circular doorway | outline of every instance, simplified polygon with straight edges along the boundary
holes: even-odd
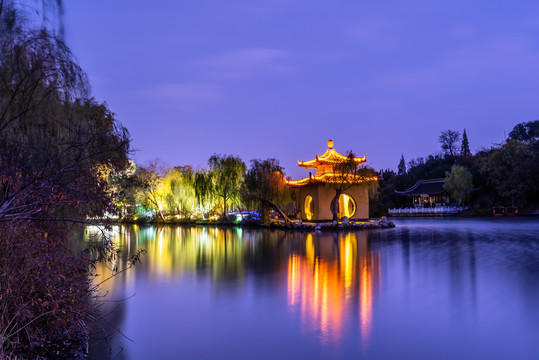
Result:
[[[341,218],[345,216],[350,219],[351,218],[355,215],[356,211],[356,204],[354,200],[350,195],[346,194],[341,194],[339,197],[339,210],[338,217]]]
[[[314,213],[314,206],[313,199],[311,195],[307,195],[305,198],[304,203],[304,208],[305,218],[308,220],[312,220]]]

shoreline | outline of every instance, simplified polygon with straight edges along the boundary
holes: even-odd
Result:
[[[396,226],[388,217],[383,217],[379,220],[371,219],[367,220],[332,221],[318,222],[304,222],[301,220],[293,220],[288,223],[281,220],[272,220],[267,224],[257,220],[243,220],[238,222],[218,220],[214,221],[208,220],[168,221],[163,222],[152,219],[144,221],[114,220],[106,220],[96,223],[102,225],[128,225],[151,226],[158,226],[215,227],[222,228],[235,227],[259,229],[276,229],[302,231],[331,231],[354,230],[362,230],[392,228]]]

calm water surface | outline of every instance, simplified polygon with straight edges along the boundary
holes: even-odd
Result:
[[[340,233],[305,233],[239,229],[120,226],[114,229],[114,238],[126,256],[144,248],[147,252],[142,264],[104,284],[109,300],[128,299],[121,302],[106,302],[104,311],[113,311],[109,318],[129,339],[117,333],[108,344],[95,343],[91,350],[93,359],[105,358],[112,348],[113,358],[122,359],[479,359],[539,359],[539,219],[520,219],[397,219],[395,229]],[[98,269],[105,276],[107,269]]]

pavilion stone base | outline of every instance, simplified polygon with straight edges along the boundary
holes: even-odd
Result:
[[[323,221],[331,221],[333,218],[330,207],[331,202],[335,194],[335,189],[325,184],[316,183],[304,186],[300,188],[300,199],[301,217],[302,221],[308,221],[312,222]],[[369,219],[369,199],[367,186],[359,184],[360,185],[355,185],[343,193],[352,198],[355,203],[355,212],[351,217],[351,219]],[[312,197],[313,204],[311,207],[313,215],[309,220],[306,214],[305,202],[308,195]]]

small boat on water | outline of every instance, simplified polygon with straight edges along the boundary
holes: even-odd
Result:
[[[493,208],[493,216],[498,217],[504,216],[513,217],[517,215],[518,213],[518,207],[516,206],[506,206],[508,207],[500,206],[496,206],[494,207]]]
[[[493,216],[500,217],[500,216],[504,216],[505,211],[505,207],[501,206],[496,206],[494,207],[493,208]]]
[[[511,217],[513,217],[517,215],[518,213],[518,207],[516,206],[507,206],[504,211],[505,215]]]

